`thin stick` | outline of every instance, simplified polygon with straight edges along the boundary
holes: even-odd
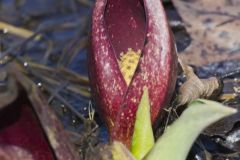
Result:
[[[28,38],[34,35],[34,32],[31,31],[23,28],[17,27],[7,23],[3,22],[0,21],[0,30],[4,30],[10,33],[23,38]],[[35,39],[37,40],[41,37],[39,36],[35,37]]]

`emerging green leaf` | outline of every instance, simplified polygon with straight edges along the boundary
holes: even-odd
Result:
[[[134,132],[132,141],[131,150],[132,154],[134,155],[137,160],[141,160],[149,151],[153,146],[154,144],[154,139],[151,122],[150,107],[148,92],[148,88],[144,88],[143,94],[140,102],[136,116],[136,119],[134,128]]]
[[[168,127],[166,131],[163,135],[157,142],[153,148],[149,153],[143,160],[185,160],[190,149],[192,145],[198,136],[202,131],[205,128],[209,125],[215,122],[224,117],[228,116],[237,112],[237,110],[229,107],[225,107],[219,103],[207,100],[198,99],[191,104],[189,106],[182,114],[179,119],[175,121],[172,125]]]

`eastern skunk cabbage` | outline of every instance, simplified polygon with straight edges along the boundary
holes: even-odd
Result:
[[[154,125],[163,108],[167,106],[172,97],[175,86],[177,75],[177,59],[175,47],[172,35],[161,0],[96,0],[92,18],[91,47],[91,51],[89,55],[89,74],[93,96],[97,103],[98,110],[106,124],[110,134],[111,139],[122,141],[129,148],[133,131],[136,113],[143,91],[146,86],[149,92],[151,111],[151,120]]]

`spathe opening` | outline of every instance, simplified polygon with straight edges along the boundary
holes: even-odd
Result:
[[[109,39],[112,45],[115,54],[118,60],[120,69],[125,80],[128,86],[130,82],[138,64],[139,59],[141,55],[141,52],[144,46],[144,42],[146,37],[146,21],[145,12],[142,0],[108,0],[107,3],[104,17]]]
[[[118,58],[122,52],[127,52],[129,47],[135,51],[141,50],[143,47],[145,39],[146,27],[146,23],[145,12],[143,4],[144,3],[140,0],[108,0],[107,2],[106,9],[104,17],[106,26],[114,51]]]

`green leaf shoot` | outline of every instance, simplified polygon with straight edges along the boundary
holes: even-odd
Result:
[[[133,139],[132,140],[131,151],[134,156],[137,160],[141,160],[149,151],[153,146],[154,144],[154,139],[151,122],[150,107],[148,91],[146,87],[144,87],[143,95],[139,104],[136,116],[135,124],[134,129]]]

